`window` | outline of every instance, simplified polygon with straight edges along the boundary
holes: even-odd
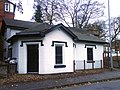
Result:
[[[87,60],[89,61],[93,61],[93,48],[87,48]]]
[[[12,57],[12,48],[9,48],[8,51],[8,57]]]
[[[62,49],[62,45],[60,46],[61,45],[56,45],[55,48],[55,59],[56,59],[55,63],[58,64],[63,64],[63,54],[62,56],[63,52]]]
[[[5,3],[5,11],[9,11],[9,3]]]
[[[9,10],[10,12],[14,12],[14,5],[12,4],[10,4],[10,9]]]

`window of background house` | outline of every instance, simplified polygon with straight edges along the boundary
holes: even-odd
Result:
[[[58,64],[63,64],[63,52],[62,47],[63,49],[62,45],[56,45],[55,48],[55,59],[56,59],[55,63]]]
[[[89,61],[93,61],[93,48],[87,48],[87,60]]]
[[[9,12],[9,3],[5,3],[5,11]]]
[[[9,48],[8,51],[8,57],[12,57],[12,48]]]

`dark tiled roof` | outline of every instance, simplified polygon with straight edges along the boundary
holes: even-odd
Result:
[[[41,34],[39,35],[44,36],[48,33],[52,31],[57,28],[57,29],[60,28],[64,29],[64,31],[66,31],[71,37],[76,38],[76,35],[74,34],[67,28],[62,24],[52,25],[46,23],[42,23],[40,24],[35,26],[29,29],[25,29],[24,31],[17,33],[17,35],[24,35],[37,34]]]
[[[70,27],[66,27],[62,24],[54,25],[50,25],[46,23],[40,23],[42,24],[38,23],[25,21],[15,20],[4,19],[4,20],[7,25],[7,26],[18,27],[26,28],[25,30],[19,33],[16,34],[20,36],[20,35],[37,34],[41,34],[41,33],[45,35],[47,33],[55,29],[56,28],[61,28],[63,29],[75,39],[76,37],[78,41],[89,42],[101,43],[105,43],[105,41],[97,37],[86,33],[86,31],[82,29],[74,28]]]
[[[43,32],[48,31],[48,28],[49,30],[52,26],[52,25],[45,23],[40,23],[36,25],[33,25],[32,27],[21,32],[19,33],[25,33],[38,32]]]
[[[81,29],[74,28],[70,28],[69,26],[68,31],[69,29],[71,33],[72,32],[76,37],[77,35],[77,37],[79,41],[83,41],[96,42],[105,43],[105,41],[100,39],[100,38],[97,37],[93,35],[87,34],[86,35],[86,31]],[[40,32],[44,33],[48,32],[51,28],[55,27],[57,25],[52,26],[54,25],[48,25],[50,24],[42,23],[44,24],[40,24],[29,29],[25,30],[24,31],[19,33],[19,34],[26,33],[28,34],[32,32]]]
[[[86,30],[79,29],[75,28],[77,29],[73,28],[69,28],[69,30],[73,32],[78,38],[79,41],[86,41],[99,42],[104,43],[105,41],[93,35],[87,33]]]
[[[14,5],[16,4],[13,3],[9,0],[4,0],[4,2],[8,2]]]
[[[69,30],[73,31],[74,29],[74,31],[79,33],[84,34],[86,33],[87,35],[87,31],[79,28],[72,27],[68,27]]]
[[[37,25],[39,24],[35,22],[31,22],[18,20],[13,19],[15,20],[12,19],[4,18],[4,21],[7,26],[11,27],[15,27],[18,28],[16,27],[23,28],[27,29],[32,27],[36,25]]]

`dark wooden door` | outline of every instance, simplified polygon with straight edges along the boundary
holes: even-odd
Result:
[[[33,44],[35,45],[27,45],[27,70],[28,74],[30,72],[38,72],[38,66],[39,62],[38,64],[39,57],[38,53],[39,55],[38,48],[38,44]]]

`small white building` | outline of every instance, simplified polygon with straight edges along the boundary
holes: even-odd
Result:
[[[77,70],[83,69],[102,68],[103,66],[103,46],[106,42],[92,35],[90,35],[86,34],[83,30],[81,30],[74,28],[70,28],[66,27],[62,24],[54,25],[50,25],[46,23],[38,24],[39,23],[30,22],[15,20],[8,19],[4,19],[3,21],[2,28],[2,33],[4,37],[4,57],[7,58],[9,57],[14,58],[17,64],[17,70],[19,74],[33,73],[44,74],[63,73],[69,72],[73,72],[75,68]],[[74,63],[75,60],[75,65]]]

